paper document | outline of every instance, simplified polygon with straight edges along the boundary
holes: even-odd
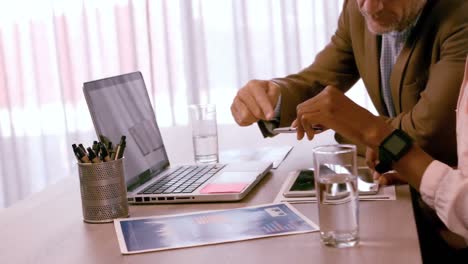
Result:
[[[137,218],[115,219],[114,224],[122,254],[130,254],[179,248],[246,240],[266,237],[287,235],[312,232],[320,230],[317,225],[305,217],[292,206],[286,203],[280,203],[235,209],[214,211],[209,211],[185,214]]]
[[[276,169],[286,157],[292,149],[292,146],[270,146],[266,147],[253,148],[233,149],[220,152],[220,162],[227,163],[243,161],[266,161],[273,162],[273,169]]]
[[[297,175],[297,171],[293,171],[289,173],[276,197],[274,200],[275,203],[286,202],[293,204],[296,203],[307,203],[316,202],[317,200],[316,196],[300,197],[285,197],[284,194],[289,186],[290,179]],[[381,186],[376,194],[359,195],[359,200],[363,201],[370,200],[382,201],[389,200],[396,200],[396,193],[395,186]]]

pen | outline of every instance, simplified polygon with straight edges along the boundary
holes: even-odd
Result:
[[[93,150],[91,150],[93,149],[89,147],[87,148],[88,152],[88,155],[90,160],[94,163],[98,163],[102,162],[97,156]]]
[[[121,149],[121,145],[119,144],[117,144],[115,150],[115,152],[113,154],[112,159],[117,160],[120,154]]]
[[[120,148],[119,153],[117,154],[119,154],[117,159],[119,159],[123,157],[124,150],[125,150],[126,145],[125,143],[121,145]]]
[[[110,150],[109,152],[111,160],[115,160],[116,154],[117,149],[119,148],[119,144],[116,144],[115,148]]]
[[[80,161],[84,163],[91,163],[91,162],[86,153],[81,147],[77,147],[76,149],[77,153],[76,151],[77,154],[76,154]]]
[[[93,141],[92,149],[97,155],[99,152],[99,146],[97,141]]]
[[[107,150],[110,152],[112,151],[112,146],[113,148],[112,143],[110,140],[107,145]],[[105,143],[102,144],[106,145]]]
[[[86,153],[86,148],[82,145],[84,144],[80,144],[78,145],[81,150],[85,153]]]
[[[101,141],[103,144],[108,145],[109,141],[110,142],[109,138],[108,138],[105,136],[101,134],[99,136],[100,143]]]
[[[122,135],[119,143],[120,145],[125,144],[126,140],[126,136],[124,135]]]
[[[123,155],[126,145],[126,137],[124,134],[121,138],[119,151],[118,152],[118,156],[116,153],[116,159],[119,159],[123,157]]]
[[[297,128],[293,127],[281,127],[279,128],[275,128],[274,127],[273,132],[280,133],[295,133],[297,132]],[[312,129],[317,132],[321,132],[324,131],[324,128],[320,126],[316,125],[318,126],[312,126]]]
[[[100,154],[100,159],[104,161],[109,161],[112,159],[109,156],[109,154],[104,144],[100,142],[97,144],[99,144]]]
[[[72,144],[73,151],[76,158],[77,158],[78,162],[82,162],[78,153],[78,149],[77,151],[78,148],[76,144]]]

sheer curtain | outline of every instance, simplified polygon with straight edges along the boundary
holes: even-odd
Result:
[[[250,79],[272,78],[295,72],[311,63],[315,55],[329,40],[334,31],[343,0],[190,0],[16,0],[0,3],[0,207],[5,207],[39,190],[65,176],[75,175],[76,166],[70,145],[76,142],[91,142],[95,137],[92,124],[82,92],[82,82],[138,70],[143,73],[152,102],[157,109],[156,116],[161,127],[188,123],[186,105],[190,103],[216,102],[218,109],[219,123],[233,123],[229,108],[233,97],[239,88]],[[352,97],[363,106],[371,106],[366,94],[362,88],[354,91]]]

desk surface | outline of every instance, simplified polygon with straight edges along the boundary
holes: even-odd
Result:
[[[222,244],[131,255],[121,255],[113,224],[87,224],[82,221],[82,216],[78,177],[77,173],[72,177],[68,177],[40,192],[7,209],[0,211],[0,258],[2,263],[198,263],[323,263],[421,263],[419,245],[408,186],[397,186],[397,201],[366,201],[360,203],[360,233],[361,241],[358,247],[343,249],[337,249],[324,246],[320,243],[319,232]],[[207,210],[235,208],[268,203],[273,201],[289,171],[311,166],[312,160],[311,148],[319,144],[334,143],[331,132],[325,132],[311,142],[305,141],[297,142],[294,135],[281,135],[271,139],[263,139],[255,127],[239,128],[232,126],[220,126],[220,149],[227,149],[242,146],[291,145],[295,147],[280,167],[265,177],[253,191],[240,202],[230,203],[216,203],[130,206],[130,215],[134,217],[182,213]],[[169,157],[175,163],[186,163],[191,161],[191,139],[185,128],[169,128],[162,130]],[[316,204],[299,204],[294,206],[318,224]]]

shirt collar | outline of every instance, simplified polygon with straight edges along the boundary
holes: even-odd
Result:
[[[416,25],[421,15],[422,11],[421,11],[412,24],[403,30],[401,31],[394,31],[388,32],[382,35],[382,36],[394,38],[405,39],[407,38]]]

